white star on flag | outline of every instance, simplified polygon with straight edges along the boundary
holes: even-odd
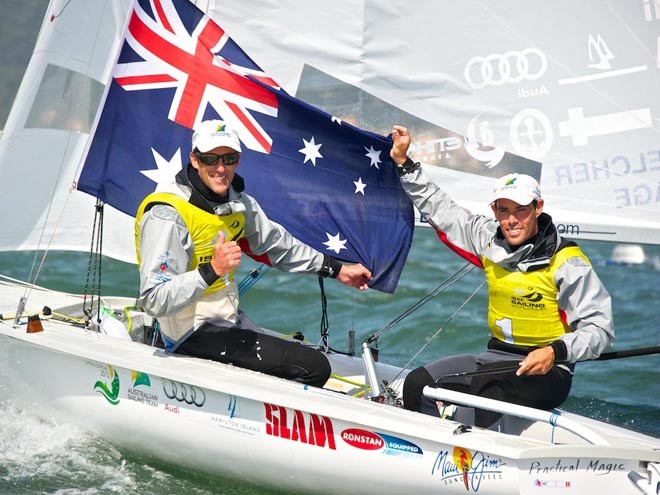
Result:
[[[316,144],[315,140],[313,135],[309,141],[303,139],[305,147],[297,151],[305,155],[304,163],[306,163],[309,159],[312,163],[314,167],[316,164],[316,158],[323,158],[319,151],[322,144]]]
[[[364,149],[368,152],[364,155],[370,158],[371,162],[370,166],[375,166],[378,170],[379,168],[379,163],[381,163],[380,156],[380,151],[373,149],[373,145],[369,147],[371,148],[364,147]]]
[[[176,174],[182,169],[182,164],[180,150],[177,150],[169,161],[160,155],[156,150],[151,148],[156,163],[157,169],[145,170],[140,170],[141,173],[157,184],[156,191],[159,191],[159,187],[174,182]]]
[[[356,188],[355,193],[355,194],[360,193],[364,196],[364,191],[367,185],[368,184],[362,183],[361,176],[357,181],[353,181],[354,184]]]
[[[327,242],[322,243],[327,246],[329,250],[333,251],[339,255],[340,249],[347,249],[345,246],[347,240],[340,240],[340,234],[338,233],[334,236],[332,236],[326,232],[328,238]]]
[[[343,121],[339,118],[335,116],[332,116],[331,118],[331,122],[335,123],[339,125],[342,125]]]

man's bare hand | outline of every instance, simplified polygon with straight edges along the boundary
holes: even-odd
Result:
[[[362,291],[369,289],[367,283],[371,280],[372,276],[371,272],[362,265],[360,264],[354,264],[352,265],[343,265],[337,277],[338,281],[345,285],[356,288]]]
[[[211,264],[215,272],[218,276],[224,276],[232,270],[236,269],[240,264],[242,253],[238,243],[234,241],[225,242],[225,238],[224,233],[220,232],[218,238],[215,248]]]
[[[554,363],[555,359],[554,349],[549,346],[531,351],[522,361],[519,368],[516,372],[517,377],[524,374],[531,375],[544,375],[551,369]]]
[[[392,134],[393,144],[390,155],[396,164],[403,164],[407,159],[407,152],[412,140],[407,128],[397,125],[393,126]]]

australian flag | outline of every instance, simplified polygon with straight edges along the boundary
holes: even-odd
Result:
[[[244,53],[218,25],[186,0],[153,0],[136,2],[129,16],[124,39],[104,105],[78,183],[78,188],[133,216],[143,198],[162,184],[171,183],[176,173],[187,164],[193,127],[203,120],[221,118],[238,130],[243,146],[243,152],[237,173],[245,178],[246,192],[256,198],[271,220],[281,224],[298,239],[322,252],[346,262],[360,262],[374,273],[371,287],[390,293],[394,292],[411,244],[413,232],[413,207],[403,191],[389,156],[390,139],[361,130],[288,95]]]

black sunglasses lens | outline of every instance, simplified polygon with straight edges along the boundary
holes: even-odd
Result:
[[[239,157],[238,153],[228,153],[221,156],[222,159],[224,164],[229,166],[234,165],[238,162]]]
[[[196,156],[202,164],[209,166],[213,166],[217,164],[222,159],[223,164],[229,166],[234,165],[238,162],[239,158],[239,153],[228,153],[221,155],[210,153],[200,153]]]
[[[217,164],[220,159],[220,155],[212,154],[201,154],[201,153],[197,155],[197,157],[202,164],[207,165],[213,165]]]

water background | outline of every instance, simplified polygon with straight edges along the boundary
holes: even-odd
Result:
[[[74,426],[55,422],[22,409],[12,400],[10,387],[0,381],[0,494],[52,494],[65,495],[126,493],[162,495],[258,494],[277,495],[278,491],[185,471],[126,453],[109,443]],[[418,229],[408,261],[395,296],[372,291],[362,293],[343,287],[335,281],[326,281],[331,347],[341,350],[348,349],[348,330],[355,329],[358,344],[368,336],[384,327],[461,267],[464,263],[441,244],[430,229]],[[447,323],[457,309],[484,280],[481,271],[475,270],[383,334],[379,340],[380,359],[403,366],[426,344],[425,348],[410,366],[415,366],[438,357],[484,349],[487,339],[485,316],[486,295],[483,286],[457,316]],[[578,364],[571,395],[564,405],[565,409],[660,437],[660,355]],[[613,246],[607,243],[581,242],[583,249],[592,260],[612,296],[617,338],[614,350],[660,345],[660,307],[658,303],[660,247],[645,247],[649,262],[634,267],[606,264]],[[258,324],[287,333],[301,330],[310,341],[320,336],[321,305],[317,277],[285,274],[271,269],[241,300],[242,309]],[[47,259],[39,279],[41,285],[73,292],[84,291],[87,256],[79,253],[53,253]],[[137,272],[134,266],[107,259],[103,268],[104,294],[133,296],[137,289]],[[28,277],[34,253],[0,253],[0,273],[23,279]],[[245,258],[238,279],[258,265]]]

